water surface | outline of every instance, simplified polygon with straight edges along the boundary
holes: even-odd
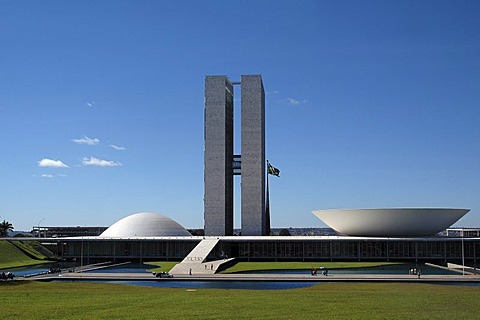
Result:
[[[196,281],[109,281],[103,282],[101,283],[107,283],[128,285],[153,287],[164,288],[200,289],[234,289],[257,290],[282,290],[302,288],[308,287],[321,283],[317,282],[293,282],[271,281]]]

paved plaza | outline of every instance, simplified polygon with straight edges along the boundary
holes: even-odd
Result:
[[[405,274],[406,275],[394,274],[333,274],[329,273],[327,277],[320,274],[312,276],[307,270],[305,274],[255,274],[251,273],[247,274],[209,274],[176,275],[172,278],[157,278],[151,273],[117,273],[75,272],[40,275],[28,278],[29,280],[50,281],[145,281],[269,281],[292,282],[396,282],[439,283],[480,283],[480,276],[469,274],[464,275],[460,274],[456,275],[421,275],[421,276]]]

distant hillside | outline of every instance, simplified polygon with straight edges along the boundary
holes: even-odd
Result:
[[[54,254],[37,242],[9,241],[3,239],[0,243],[0,269],[12,268],[15,267],[39,264],[55,260]]]

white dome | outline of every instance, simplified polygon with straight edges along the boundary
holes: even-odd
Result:
[[[102,237],[149,237],[172,236],[191,236],[191,234],[182,226],[173,220],[160,214],[145,212],[139,213],[128,216],[118,221],[112,225],[99,236]]]
[[[320,210],[311,212],[333,229],[343,234],[351,236],[425,236],[433,235],[448,228],[471,210],[465,209],[427,208],[398,208],[392,209],[358,209]]]

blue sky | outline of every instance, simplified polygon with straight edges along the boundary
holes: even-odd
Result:
[[[325,225],[311,214],[311,210],[333,208],[420,207],[459,207],[473,210],[456,225],[480,227],[480,3],[476,1],[90,1],[6,1],[0,1],[0,218],[12,222],[17,230],[28,230],[35,225],[109,225],[129,214],[144,211],[163,213],[189,228],[203,228],[203,96],[205,75],[226,74],[235,82],[243,74],[262,74],[267,96],[267,158],[281,170],[281,178],[271,178],[272,226],[277,227],[320,227]],[[239,197],[236,201],[236,227],[240,227]]]

